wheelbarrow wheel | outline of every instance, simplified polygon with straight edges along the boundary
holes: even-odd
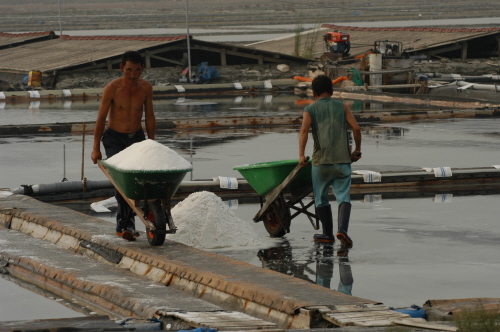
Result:
[[[163,208],[160,200],[157,200],[148,204],[149,210],[147,218],[154,224],[156,230],[152,230],[148,227],[146,230],[147,238],[150,245],[155,246],[161,246],[165,242],[166,234],[166,229],[167,217],[165,209]]]
[[[290,210],[285,205],[283,198],[279,198],[274,201],[269,207],[266,214],[262,217],[264,225],[267,231],[271,237],[281,237],[288,233],[290,228],[291,220]]]

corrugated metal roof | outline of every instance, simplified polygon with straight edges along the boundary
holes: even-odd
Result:
[[[0,46],[4,46],[16,44],[36,39],[40,39],[38,38],[43,37],[54,35],[54,31],[46,31],[45,32],[41,32],[19,33],[10,33],[0,32]]]
[[[50,72],[112,57],[120,57],[125,51],[132,50],[138,51],[168,43],[173,41],[185,39],[186,35],[173,37],[141,37],[109,36],[77,37],[63,36],[59,38],[37,43],[27,44],[5,49],[0,51],[0,70],[23,71],[38,70],[44,72]]]
[[[55,71],[70,70],[105,69],[110,64],[116,65],[120,60],[123,53],[129,50],[144,51],[149,50],[152,58],[162,61],[162,57],[157,53],[172,51],[176,51],[178,56],[186,45],[186,35],[171,37],[125,36],[63,36],[57,38],[35,43],[28,43],[0,50],[0,71],[22,73],[33,70],[37,70],[50,75]],[[274,51],[260,51],[253,48],[229,44],[208,42],[199,40],[191,39],[192,57],[205,58],[211,56],[213,61],[222,63],[222,53],[227,64],[241,61],[246,58],[252,63],[258,61],[263,63],[288,62],[307,62],[307,59],[285,54],[280,54]],[[176,64],[180,63],[177,58],[167,59],[169,55],[164,55],[163,60]]]

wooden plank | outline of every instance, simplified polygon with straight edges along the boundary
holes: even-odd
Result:
[[[276,326],[275,324],[263,321],[259,321],[246,319],[241,319],[235,318],[231,320],[229,319],[221,319],[218,317],[205,317],[202,319],[190,319],[190,322],[198,323],[202,324],[217,323],[218,325],[235,326],[249,326],[253,327],[264,326],[269,326],[271,327]]]
[[[390,310],[386,310],[388,311],[374,311],[358,312],[338,313],[331,315],[335,317],[344,319],[362,317],[383,317],[392,316],[405,317],[409,317],[409,315],[394,311]]]
[[[432,323],[428,322],[423,319],[418,319],[412,318],[414,319],[399,319],[391,321],[395,324],[414,327],[423,328],[441,331],[458,331],[457,327],[442,324]]]
[[[51,319],[42,319],[19,321],[4,321],[0,322],[0,331],[50,331],[48,330],[55,331],[59,329],[64,330],[77,330],[81,331],[85,330],[102,331],[106,330],[113,331],[127,331],[129,330],[119,325],[115,322],[111,320],[106,316],[100,316],[78,317],[73,318]]]
[[[339,306],[335,312],[325,313],[322,315],[324,319],[342,327],[343,326],[387,326],[392,325],[391,320],[409,318],[409,315],[386,309],[386,307],[381,305],[371,305],[364,308],[359,306]]]
[[[349,305],[335,306],[335,309],[330,311],[330,313],[343,312],[354,312],[358,311],[362,312],[371,311],[377,311],[388,310],[388,308],[383,305],[377,304],[366,304],[362,305]]]
[[[276,324],[269,322],[238,312],[178,312],[171,315],[183,320],[188,323],[198,327],[206,326],[216,328],[219,330],[253,330],[274,329],[278,328]]]
[[[205,318],[214,317],[230,319],[234,320],[235,318],[238,319],[253,320],[257,321],[261,321],[263,320],[248,315],[240,312],[226,311],[217,311],[213,312],[196,312],[178,313],[179,316],[195,318]]]

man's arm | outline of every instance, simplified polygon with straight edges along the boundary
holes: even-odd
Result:
[[[351,160],[354,162],[360,159],[361,157],[361,131],[358,123],[357,122],[350,109],[347,105],[345,105],[344,110],[346,114],[346,120],[349,126],[351,127],[355,144],[355,148],[353,152],[351,154]]]
[[[302,125],[300,132],[299,141],[299,164],[303,167],[307,165],[307,162],[305,158],[305,149],[308,139],[309,131],[312,121],[310,114],[307,112],[303,112],[303,116]]]
[[[147,134],[149,139],[154,140],[155,136],[156,126],[155,114],[154,114],[152,98],[153,96],[153,92],[152,85],[148,83],[146,94],[147,94],[144,106],[145,108],[145,125]]]
[[[108,84],[104,89],[101,102],[98,113],[94,131],[94,138],[93,149],[91,154],[91,158],[94,164],[96,164],[98,160],[102,159],[102,154],[100,148],[100,144],[102,136],[104,132],[107,115],[108,115],[113,97],[113,93],[111,88]]]

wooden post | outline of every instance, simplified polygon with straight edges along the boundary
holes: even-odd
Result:
[[[82,152],[81,171],[81,178],[83,186],[83,192],[86,192],[86,180],[84,176],[84,165],[85,147],[85,136],[86,126],[85,122],[83,122],[82,135]]]
[[[468,45],[465,41],[462,45],[462,54],[461,58],[462,62],[465,62],[467,59],[467,53]]]
[[[220,56],[221,66],[225,66],[227,65],[226,50],[224,49],[222,49],[220,53]]]
[[[150,52],[151,51],[147,50],[145,52],[145,61],[146,69],[151,69],[151,61]]]

